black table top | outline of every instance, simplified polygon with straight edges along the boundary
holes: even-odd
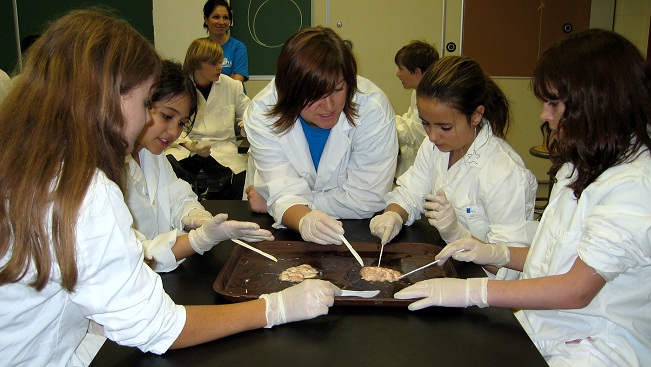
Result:
[[[468,307],[464,309],[432,307],[418,311],[410,311],[405,308],[385,307],[336,306],[331,308],[328,315],[309,320],[246,332],[194,347],[169,351],[161,356],[141,352],[136,348],[123,347],[107,340],[90,367],[113,366],[304,366],[501,366],[548,366],[509,309]],[[223,242],[202,256],[195,255],[189,258],[176,270],[161,276],[165,288],[174,301],[180,304],[217,304],[229,302],[212,290],[213,283],[235,244]],[[273,221],[270,215],[251,213],[245,201],[202,201],[206,209],[214,213],[228,213],[230,219],[255,221],[265,228],[271,228]],[[409,227],[405,227],[392,242],[417,242],[443,245],[437,231],[422,219]],[[377,238],[370,234],[368,220],[343,220],[347,239],[352,242],[376,242]],[[473,264],[454,262],[459,278],[485,276],[480,267]],[[290,230],[273,230],[277,240],[301,240],[300,235]]]

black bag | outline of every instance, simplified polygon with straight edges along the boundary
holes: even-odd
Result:
[[[174,171],[178,177],[190,183],[194,192],[201,197],[207,194],[214,194],[223,190],[231,186],[233,179],[233,173],[229,168],[222,165],[212,157],[203,157],[196,155],[177,161],[173,155],[166,155],[171,164]]]

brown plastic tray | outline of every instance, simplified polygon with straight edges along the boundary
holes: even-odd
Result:
[[[250,244],[275,256],[279,262],[274,262],[241,246],[234,248],[213,285],[215,291],[231,301],[237,302],[257,299],[262,294],[277,292],[295,284],[277,279],[280,273],[290,267],[308,264],[320,271],[317,279],[328,280],[342,289],[359,290],[380,290],[379,294],[372,298],[348,297],[335,297],[335,305],[362,306],[406,306],[414,301],[394,299],[393,294],[410,285],[425,279],[448,277],[457,277],[456,271],[449,261],[442,266],[434,265],[394,282],[369,282],[360,278],[359,271],[361,267],[344,245],[321,245],[309,242],[291,241],[270,241]],[[442,248],[434,245],[421,243],[391,243],[384,247],[381,265],[406,273],[433,261]],[[376,266],[380,249],[379,243],[353,242],[351,244],[359,254],[366,266]]]

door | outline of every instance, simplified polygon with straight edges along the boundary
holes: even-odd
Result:
[[[387,94],[397,114],[403,114],[409,108],[411,91],[404,90],[395,74],[397,69],[393,59],[397,51],[412,40],[422,40],[435,45],[440,55],[443,55],[442,48],[444,38],[445,16],[445,0],[406,0],[402,1],[388,0],[327,0],[326,26],[331,27],[344,39],[351,43],[358,63],[358,74],[371,80]],[[431,14],[431,16],[421,16],[424,14]]]

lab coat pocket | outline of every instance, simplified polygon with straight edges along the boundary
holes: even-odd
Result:
[[[472,235],[481,240],[486,240],[486,237],[489,230],[488,224],[484,210],[481,206],[473,205],[457,209],[456,210],[458,219],[460,223],[472,233]]]

